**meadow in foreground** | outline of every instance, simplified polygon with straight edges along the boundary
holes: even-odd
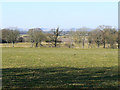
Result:
[[[106,88],[117,87],[118,85],[118,49],[82,49],[62,48],[2,48],[2,65],[3,71],[2,69],[3,77],[3,88],[54,88],[58,87],[65,88],[72,88],[76,87],[81,88]]]

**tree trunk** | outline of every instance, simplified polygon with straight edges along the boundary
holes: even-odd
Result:
[[[14,47],[14,42],[12,42],[12,47]]]
[[[119,50],[120,46],[118,43],[118,48]]]
[[[83,41],[83,49],[84,47],[84,39]]]
[[[105,48],[105,40],[104,43],[104,47],[102,48]]]
[[[120,43],[118,41],[118,49],[120,49]]]
[[[38,42],[36,42],[36,47],[38,47]]]
[[[97,44],[98,46],[99,49],[99,43]]]
[[[55,42],[55,46],[56,48],[57,41],[56,39]]]

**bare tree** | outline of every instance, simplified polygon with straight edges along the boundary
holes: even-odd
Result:
[[[105,29],[108,28],[104,25],[101,25],[96,28],[99,29],[102,33],[102,42],[104,46],[102,47],[105,48],[106,46],[106,35],[105,37],[106,32]]]
[[[111,26],[100,25],[98,28],[102,33],[102,38],[103,48],[107,47],[106,46],[106,42],[108,45],[109,43],[111,47],[113,47],[113,43],[114,44],[117,37],[116,38],[116,33],[117,33],[116,29]]]
[[[99,48],[99,47],[102,42],[102,32],[98,29],[96,29],[92,31],[92,38],[95,43],[96,43],[98,48]]]
[[[71,29],[71,31],[69,33],[70,44],[69,48],[73,46],[73,42],[77,42],[76,43],[79,41],[79,37],[78,39],[76,33],[77,35],[77,33]],[[77,38],[77,39],[76,40],[76,38]]]
[[[93,42],[93,33],[92,32],[88,32],[88,49],[90,47]]]
[[[101,25],[96,28],[99,29],[102,33],[102,38],[103,48],[107,47],[106,46],[106,42],[107,36],[106,38],[107,32],[107,31],[111,29],[112,27],[111,26]]]
[[[84,48],[85,43],[85,39],[88,33],[88,28],[84,27],[81,28],[77,30],[79,33],[79,35],[81,39],[80,39],[82,42],[82,48]]]
[[[59,26],[57,29],[51,29],[52,33],[50,37],[54,42],[54,45],[56,48],[58,40],[58,36],[62,33],[62,30],[59,30]]]
[[[81,32],[77,30],[74,34],[74,37],[75,43],[80,44],[82,41]]]

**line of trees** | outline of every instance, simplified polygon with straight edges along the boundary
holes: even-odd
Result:
[[[115,28],[114,28],[111,26],[99,25],[101,26],[98,26],[95,30],[89,31],[88,32],[89,28],[84,27],[73,31],[73,30],[70,31],[68,35],[68,36],[70,39],[72,43],[71,44],[72,47],[74,41],[74,44],[82,44],[82,48],[86,47],[85,46],[85,42],[86,43],[88,44],[88,48],[92,46],[92,44],[96,44],[98,48],[102,45],[104,49],[105,47],[106,49],[106,45],[108,45],[107,47],[115,48],[114,47],[117,43],[119,49],[120,47],[120,31]],[[35,28],[29,29],[29,31],[27,32],[29,36],[29,41],[31,42],[31,46],[32,48],[35,43],[35,47],[38,47],[38,45],[43,46],[42,43],[43,41],[48,42],[50,42],[54,44],[54,47],[57,47],[57,44],[59,40],[58,41],[58,37],[62,34],[63,30],[59,30],[61,29],[59,27],[55,29],[51,29],[51,33],[45,33],[39,28]],[[14,29],[6,28],[7,29],[2,29],[2,40],[8,43],[12,43],[12,44],[14,48],[14,43],[18,42],[20,38],[20,31],[19,33],[18,29]]]
[[[43,31],[39,28],[35,28],[29,29],[28,33],[29,37],[29,41],[31,42],[31,46],[32,48],[35,42],[35,47],[38,47],[38,44],[40,44],[40,46],[44,46],[40,43],[43,41],[46,41],[53,42],[55,47],[57,46],[58,38],[58,37],[61,33],[63,31],[59,30],[59,26],[57,29],[52,29],[51,31],[53,32],[51,34],[47,34],[43,33]],[[18,39],[20,39],[20,34],[19,30],[15,29],[11,29],[7,28],[6,29],[2,29],[2,40],[6,42],[8,43],[6,44],[11,43],[13,44],[13,48],[14,47],[14,43],[18,42]]]
[[[118,44],[119,47],[120,40],[119,42],[120,39],[118,34],[120,34],[120,31],[116,31],[118,30],[110,26],[100,25],[102,26],[97,27],[96,29],[91,31],[86,31],[89,29],[84,27],[77,30],[73,33],[72,34],[74,35],[72,35],[76,43],[81,43],[82,41],[82,47],[84,48],[85,39],[87,38],[88,45],[88,49],[91,45],[92,44],[96,44],[99,49],[100,45],[103,45],[103,48],[106,48],[106,43],[108,46],[109,44],[111,48],[114,48],[114,45],[117,44]]]

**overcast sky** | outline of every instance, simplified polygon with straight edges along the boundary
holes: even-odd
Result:
[[[1,28],[11,27],[26,28],[42,27],[43,28],[54,28],[58,26],[61,28],[79,28],[85,26],[89,28],[95,28],[99,25],[110,25],[116,27],[118,27],[118,3],[116,2],[5,2],[1,4],[2,14],[2,24]]]

